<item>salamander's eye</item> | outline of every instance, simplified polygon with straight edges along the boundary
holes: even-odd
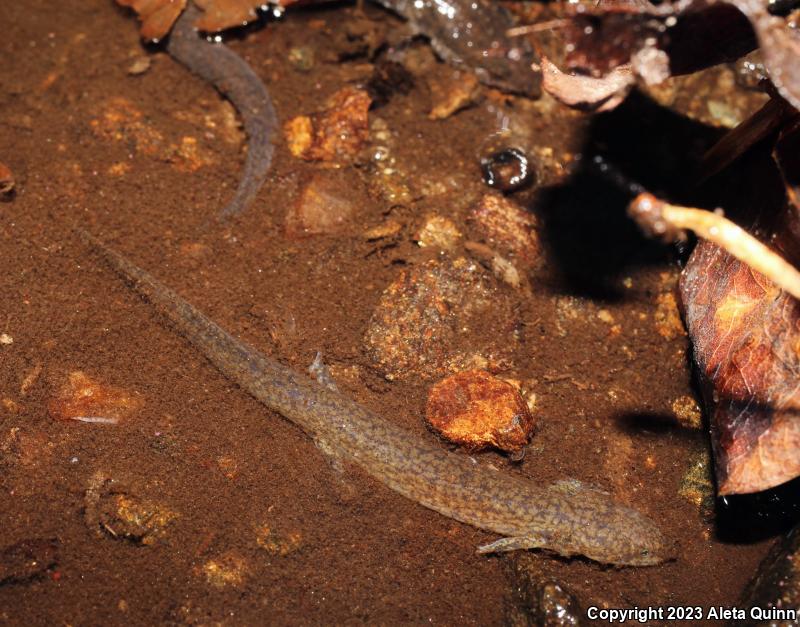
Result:
[[[646,557],[650,555],[650,553],[649,549],[643,549],[641,552],[641,556],[644,557]]]

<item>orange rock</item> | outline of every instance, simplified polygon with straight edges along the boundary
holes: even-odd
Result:
[[[0,161],[0,198],[10,198],[13,193],[15,185],[15,179],[11,169]]]
[[[142,406],[142,399],[134,397],[123,389],[96,381],[81,371],[73,371],[68,376],[68,380],[48,403],[48,409],[51,416],[58,420],[72,420],[97,423],[114,424],[127,417]]]
[[[440,120],[445,119],[457,112],[474,104],[479,91],[479,83],[477,78],[473,73],[466,71],[454,71],[447,80],[433,80],[429,82],[433,103],[428,118],[434,120]]]
[[[307,116],[298,116],[287,121],[284,126],[284,133],[290,150],[294,156],[310,161],[319,161],[334,162],[350,159],[362,149],[369,136],[368,113],[371,99],[365,90],[349,86],[339,90],[329,98],[323,111]]]
[[[493,248],[506,255],[521,267],[529,267],[535,264],[540,254],[540,247],[538,235],[536,231],[536,221],[533,215],[508,198],[496,193],[486,193],[470,213],[469,220]]]
[[[453,375],[439,382],[430,389],[427,403],[426,418],[431,427],[448,440],[475,451],[491,446],[510,453],[520,453],[530,439],[535,422],[526,404],[515,387],[481,370],[472,370]]]

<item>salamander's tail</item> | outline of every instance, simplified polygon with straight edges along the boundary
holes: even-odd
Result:
[[[221,212],[219,217],[226,218],[241,212],[251,204],[264,182],[272,160],[274,148],[271,142],[273,132],[278,124],[277,116],[269,94],[261,79],[245,61],[224,44],[213,43],[200,36],[194,24],[200,13],[191,3],[179,18],[172,30],[166,48],[169,54],[193,73],[214,86],[221,94],[229,99],[240,115],[248,138],[247,155],[241,178],[233,198]]]

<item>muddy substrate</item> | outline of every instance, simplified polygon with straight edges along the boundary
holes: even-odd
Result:
[[[687,121],[638,96],[610,116],[589,120],[549,103],[510,102],[486,91],[482,102],[445,120],[428,120],[431,92],[423,79],[371,112],[391,134],[392,173],[363,155],[341,170],[360,205],[337,232],[302,238],[287,235],[285,218],[317,166],[291,157],[279,132],[273,169],[253,207],[224,225],[211,219],[233,193],[243,160],[242,136],[228,103],[162,52],[142,50],[133,17],[106,0],[3,2],[0,156],[17,177],[17,198],[0,206],[0,331],[6,335],[0,353],[0,547],[30,547],[38,566],[6,564],[0,591],[0,622],[17,625],[340,623],[500,624],[518,614],[509,556],[476,556],[475,547],[496,537],[441,516],[401,497],[352,467],[337,471],[302,432],[231,384],[153,313],[73,233],[78,226],[102,238],[254,346],[303,371],[319,350],[350,395],[420,438],[436,441],[422,421],[430,380],[417,376],[385,378],[365,349],[364,334],[383,291],[402,270],[448,253],[418,246],[413,235],[429,213],[448,217],[470,238],[469,207],[486,191],[477,161],[485,141],[509,118],[527,128],[528,149],[540,156],[540,184],[512,197],[536,215],[544,252],[519,289],[497,282],[496,291],[521,321],[506,344],[493,328],[472,329],[500,341],[510,354],[499,374],[521,382],[535,397],[536,432],[521,463],[491,452],[475,455],[477,462],[543,482],[572,477],[601,487],[656,520],[676,548],[677,559],[658,567],[619,569],[532,552],[527,566],[570,589],[582,606],[734,605],[779,526],[756,516],[754,524],[728,525],[732,516],[710,502],[702,469],[708,440],[695,421],[687,339],[675,322],[672,291],[678,270],[670,252],[643,240],[622,213],[628,190],[598,170],[574,165],[576,155],[602,153],[621,163],[626,175],[658,189],[680,192],[693,160],[719,132]],[[370,78],[371,61],[334,34],[360,16],[338,5],[326,11],[304,11],[233,37],[229,43],[267,82],[281,119],[318,109],[340,86]],[[141,402],[137,411],[115,425],[56,420],[47,405],[68,375],[77,370],[124,390]],[[403,227],[389,240],[363,236],[389,217]],[[399,26],[395,18],[368,6],[368,18],[390,29]],[[149,70],[133,75],[128,69],[141,56],[152,55]],[[147,533],[126,532],[118,519],[127,506],[126,525],[145,525]],[[315,52],[311,64],[296,62],[309,47]]]

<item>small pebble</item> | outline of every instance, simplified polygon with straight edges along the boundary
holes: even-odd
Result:
[[[479,94],[479,85],[477,77],[472,72],[457,71],[445,79],[428,80],[433,104],[428,119],[439,120],[446,119],[455,113],[474,104]]]
[[[415,239],[420,247],[432,247],[439,248],[443,250],[454,250],[461,239],[462,235],[453,221],[445,217],[437,215],[431,215],[426,218],[425,222],[415,237]]]
[[[288,61],[295,69],[301,72],[308,72],[314,67],[315,59],[314,51],[311,47],[305,46],[291,48],[288,54]]]
[[[389,219],[384,222],[376,226],[371,228],[364,232],[364,238],[370,241],[375,240],[393,237],[399,233],[402,229],[402,224],[401,224],[395,220]]]
[[[152,61],[150,56],[146,56],[138,56],[132,61],[127,70],[127,73],[134,76],[143,74],[150,69]]]
[[[687,428],[697,430],[702,428],[702,413],[700,408],[695,399],[687,395],[685,395],[675,399],[670,406],[679,424]]]
[[[484,182],[489,186],[504,192],[516,191],[532,183],[534,179],[534,174],[530,160],[524,152],[517,148],[509,148],[493,153],[481,159],[481,168]]]
[[[351,220],[358,208],[369,204],[366,195],[354,182],[352,174],[348,175],[349,170],[318,170],[307,179],[295,201],[290,207],[285,222],[286,233],[291,237],[325,234],[332,234],[342,230]]]
[[[484,195],[470,212],[468,219],[491,247],[513,262],[521,269],[528,268],[536,264],[540,256],[540,246],[535,217],[512,200],[492,191]]]
[[[429,392],[426,411],[426,420],[433,429],[448,440],[472,450],[480,450],[490,446],[515,455],[521,453],[531,436],[535,422],[519,392],[514,386],[482,370],[473,370],[453,375],[435,384]]]
[[[0,200],[11,200],[14,194],[15,188],[15,179],[11,169],[0,161]]]
[[[14,341],[12,337],[6,333],[2,333],[1,335],[0,333],[0,344],[5,345],[11,345]]]
[[[686,335],[686,331],[683,323],[675,294],[672,291],[659,294],[656,299],[657,306],[654,315],[654,321],[657,332],[668,341]]]
[[[575,627],[585,624],[583,611],[573,592],[564,584],[552,579],[535,556],[525,553],[518,553],[509,558],[509,565],[513,602],[510,607],[509,624],[521,627]]]

